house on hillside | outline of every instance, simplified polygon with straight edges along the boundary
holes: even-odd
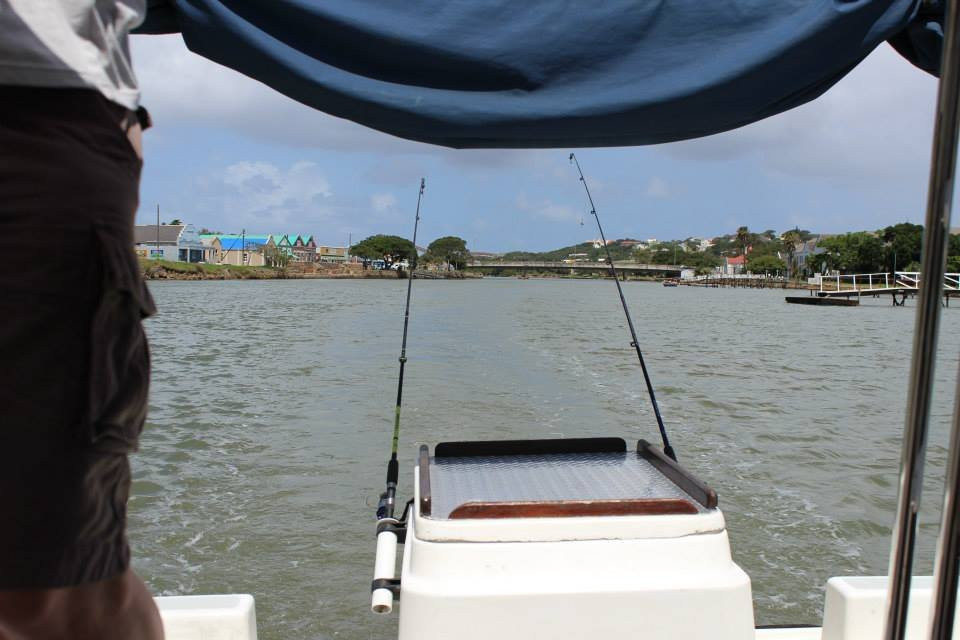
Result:
[[[209,246],[205,246],[192,224],[182,225],[136,225],[134,229],[134,249],[138,256],[145,258],[194,263],[213,261],[213,254]]]
[[[815,238],[796,244],[793,259],[796,270],[801,273],[810,273],[821,272],[823,268],[822,262],[817,260],[815,256],[825,253],[825,250],[817,245],[819,238]]]
[[[731,257],[725,257],[724,273],[727,275],[733,275],[743,273],[745,272],[745,264],[746,258],[743,254],[739,256]]]

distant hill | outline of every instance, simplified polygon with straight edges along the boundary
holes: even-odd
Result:
[[[585,258],[591,262],[606,257],[606,251],[601,247],[595,247],[593,242],[587,242],[543,252],[532,252],[516,251],[503,254],[501,259],[511,261],[560,261],[568,258],[573,254],[586,254],[586,256],[577,256],[581,259]],[[634,246],[621,246],[618,240],[608,246],[615,260],[628,260],[632,258]]]

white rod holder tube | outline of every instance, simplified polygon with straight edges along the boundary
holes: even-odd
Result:
[[[377,535],[377,540],[374,575],[374,579],[384,579],[391,580],[395,578],[396,566],[396,555],[398,542],[396,533],[391,531],[383,531]],[[386,588],[379,588],[372,591],[371,604],[372,612],[380,614],[388,614],[392,612],[394,598],[392,591]]]

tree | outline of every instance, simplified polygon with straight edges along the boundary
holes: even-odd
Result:
[[[782,241],[783,247],[787,257],[786,265],[787,267],[787,276],[789,279],[792,275],[794,264],[796,249],[796,245],[801,242],[801,236],[800,231],[797,227],[796,229],[787,231],[783,234]]]
[[[464,268],[468,259],[470,254],[466,247],[466,241],[461,238],[454,236],[448,236],[439,238],[430,243],[424,256],[427,261],[434,262],[441,262],[449,264],[456,270],[460,270]]]
[[[173,225],[180,225],[184,224],[179,218],[175,218],[168,224]]]
[[[948,246],[947,273],[960,273],[960,235],[950,235]]]
[[[762,255],[758,256],[751,256],[746,263],[747,270],[756,273],[763,273],[768,274],[781,272],[785,270],[786,266],[784,261],[772,255]]]
[[[849,234],[825,237],[820,240],[818,246],[824,249],[825,253],[817,258],[826,262],[829,268],[848,273],[864,273],[879,272],[884,266],[884,246],[880,238],[870,233],[864,232],[854,232]]]
[[[923,230],[923,226],[910,223],[901,223],[885,228],[879,232],[882,239],[886,244],[884,261],[885,265],[884,269],[888,271],[905,270],[906,266],[913,262],[919,262],[921,258],[921,253]]]
[[[267,265],[272,267],[285,268],[289,263],[291,259],[291,254],[283,250],[276,246],[264,246],[263,248],[264,260]]]
[[[741,255],[745,256],[751,239],[751,235],[747,226],[742,226],[737,229],[736,236],[736,241],[741,250],[740,256]]]
[[[416,257],[416,249],[410,240],[398,236],[378,234],[367,238],[351,247],[349,252],[353,255],[368,259],[383,259],[389,262],[394,262],[406,259],[412,263]]]

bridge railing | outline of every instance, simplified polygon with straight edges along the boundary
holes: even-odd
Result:
[[[891,277],[889,273],[866,273],[862,274],[835,274],[831,276],[821,276],[820,283],[820,292],[851,291],[885,288],[890,288]]]
[[[922,274],[918,272],[897,271],[892,274],[886,273],[844,274],[825,275],[820,277],[820,291],[825,293],[845,291],[861,291],[891,289],[901,289],[918,290]],[[960,273],[946,273],[944,277],[944,288],[948,290],[960,290]]]
[[[895,279],[895,286],[899,288],[916,289],[919,287],[920,277],[921,276],[920,272],[907,272],[899,271],[894,273]]]
[[[921,272],[896,272],[898,286],[915,289],[919,287],[921,276]],[[960,290],[960,273],[948,273],[944,273],[944,289],[951,290]]]

